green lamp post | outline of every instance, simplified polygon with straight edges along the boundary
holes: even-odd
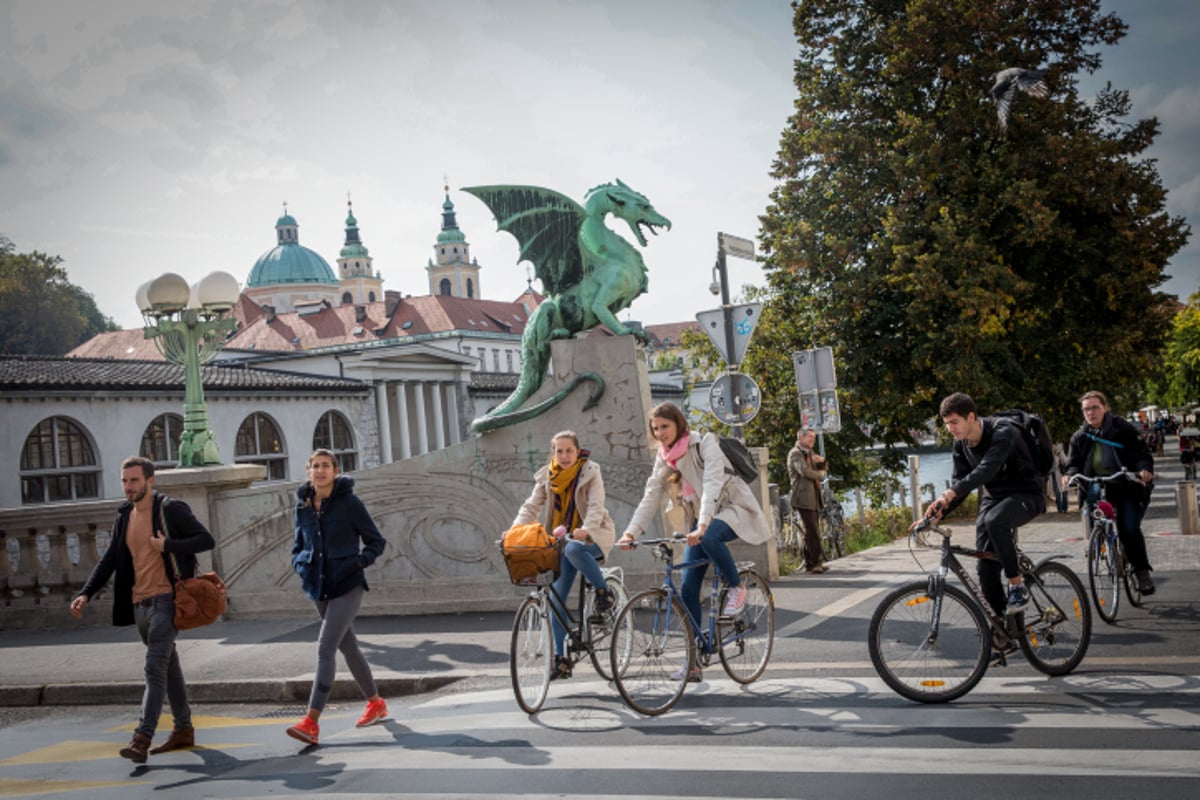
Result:
[[[236,321],[230,314],[240,295],[236,279],[226,272],[213,272],[191,287],[183,277],[173,273],[167,273],[139,287],[136,294],[138,306],[145,320],[144,337],[152,340],[164,358],[185,368],[185,400],[184,427],[179,444],[179,467],[196,467],[221,464],[215,437],[209,427],[200,367],[213,358],[224,343],[227,333],[236,328]]]

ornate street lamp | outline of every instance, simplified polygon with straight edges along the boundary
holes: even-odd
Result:
[[[152,340],[165,359],[185,367],[185,402],[184,427],[179,446],[179,467],[195,467],[220,464],[215,436],[209,428],[200,370],[201,365],[211,360],[224,343],[227,333],[236,328],[236,321],[230,313],[238,301],[239,291],[236,278],[224,272],[213,272],[192,287],[178,274],[167,273],[139,287],[136,293],[138,306],[145,320],[144,337]]]

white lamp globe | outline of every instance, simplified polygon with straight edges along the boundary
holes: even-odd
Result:
[[[135,293],[135,298],[138,310],[144,313],[149,313],[152,309],[152,305],[149,300],[148,295],[148,291],[150,284],[150,280],[141,284],[137,289]]]
[[[172,313],[184,309],[189,302],[191,291],[190,287],[185,279],[175,273],[166,273],[153,280],[147,289],[147,298],[152,308],[158,313]]]
[[[196,298],[200,306],[212,312],[219,313],[231,310],[239,300],[240,292],[237,281],[230,273],[219,271],[215,271],[200,280],[196,286]]]

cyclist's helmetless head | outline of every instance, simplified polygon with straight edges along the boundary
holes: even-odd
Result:
[[[955,393],[946,397],[942,402],[940,408],[940,415],[948,430],[955,440],[972,439],[977,439],[980,425],[975,404],[971,397],[962,393]]]

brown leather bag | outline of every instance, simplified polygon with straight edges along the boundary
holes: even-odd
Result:
[[[174,588],[175,594],[175,610],[174,625],[179,630],[185,630],[210,624],[218,619],[227,609],[227,589],[221,578],[213,571],[190,578],[177,581]]]

